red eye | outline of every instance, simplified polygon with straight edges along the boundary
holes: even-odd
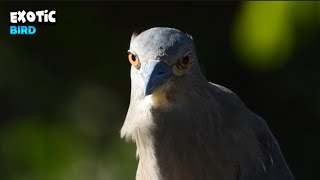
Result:
[[[138,57],[134,55],[131,53],[129,53],[128,56],[129,61],[134,67],[139,68],[140,64]]]
[[[179,62],[179,66],[184,69],[189,68],[187,67],[191,64],[192,60],[192,54],[191,53],[189,54],[188,55],[181,58],[180,58]]]

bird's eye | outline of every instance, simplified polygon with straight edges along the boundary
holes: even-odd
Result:
[[[190,52],[189,54],[179,59],[179,67],[183,68],[184,69],[188,68],[189,64],[190,65],[192,61],[192,55]]]
[[[135,68],[139,68],[140,66],[139,58],[133,54],[129,52],[128,57],[129,61]]]

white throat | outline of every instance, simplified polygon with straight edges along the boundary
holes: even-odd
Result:
[[[136,176],[136,180],[161,180],[157,164],[157,160],[155,155],[154,144],[152,135],[152,131],[154,127],[154,125],[151,113],[151,109],[154,104],[154,100],[151,94],[141,99],[131,100],[130,106],[127,115],[125,122],[121,130],[121,137],[132,140],[136,143],[137,150],[136,154],[139,159],[139,163]]]

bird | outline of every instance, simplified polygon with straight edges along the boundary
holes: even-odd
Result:
[[[291,180],[295,179],[275,137],[269,128],[265,120],[247,108],[243,101],[233,92],[226,87],[208,81],[201,72],[195,49],[195,44],[192,36],[177,29],[168,27],[154,27],[139,33],[132,33],[128,54],[128,58],[131,65],[130,73],[131,81],[131,89],[130,102],[126,117],[120,132],[122,138],[128,141],[133,141],[136,145],[136,154],[138,161],[137,170],[135,176],[136,180]]]

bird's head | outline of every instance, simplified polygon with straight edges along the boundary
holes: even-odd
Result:
[[[193,40],[190,36],[176,29],[160,27],[156,27],[145,31],[138,35],[134,33],[131,38],[130,47],[128,51],[128,59],[132,66],[131,71],[131,75],[132,87],[131,91],[133,97],[141,98],[167,90],[174,86],[174,82],[178,79],[182,79],[194,75],[199,75],[200,73],[195,51]]]
[[[127,139],[132,139],[139,143],[138,147],[142,147],[140,137],[149,137],[148,133],[150,128],[154,126],[152,119],[155,112],[162,112],[174,108],[178,108],[188,100],[186,93],[192,93],[193,83],[202,82],[197,79],[202,79],[192,38],[188,35],[176,29],[163,27],[155,27],[147,30],[139,34],[133,34],[131,38],[130,47],[128,51],[128,58],[131,65],[131,96],[130,103],[125,122],[121,130],[121,136]]]

